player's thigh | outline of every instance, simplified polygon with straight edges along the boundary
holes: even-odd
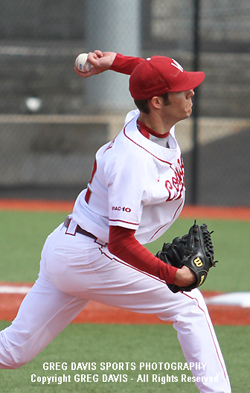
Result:
[[[99,272],[101,279],[104,283],[101,287],[98,284],[89,289],[87,297],[96,301],[109,305],[123,308],[135,312],[153,314],[166,321],[169,320],[174,321],[179,319],[180,314],[188,313],[202,308],[206,313],[206,306],[203,298],[199,291],[195,290],[190,293],[174,293],[167,287],[166,283],[154,277],[137,270],[126,264],[113,260],[106,268]]]
[[[60,289],[72,295],[99,302],[109,305],[124,308],[131,311],[145,313],[153,313],[165,320],[175,320],[178,315],[189,308],[197,305],[197,299],[193,296],[187,296],[181,293],[174,293],[170,291],[165,282],[138,270],[131,266],[115,258],[108,252],[107,248],[103,247],[95,250],[88,250],[88,257],[86,257],[86,250],[81,257],[78,253],[75,258],[71,256],[64,264],[63,270],[63,274],[59,276],[53,274],[53,278]]]
[[[97,244],[91,239],[80,234],[74,236],[66,235],[64,229],[58,229],[49,239],[46,243],[43,253],[42,266],[51,280],[59,290],[68,294],[86,299],[93,300],[109,305],[120,307],[136,312],[157,314],[161,318],[175,320],[178,315],[190,308],[197,305],[197,300],[192,296],[186,296],[181,293],[174,294],[170,291],[165,282],[158,279],[136,269],[130,265],[119,260],[109,253],[108,249]]]

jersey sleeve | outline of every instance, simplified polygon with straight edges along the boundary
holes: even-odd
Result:
[[[128,75],[130,75],[136,66],[145,60],[139,57],[133,57],[125,56],[121,54],[118,53],[115,58],[111,67],[110,66],[110,70]]]
[[[147,194],[145,182],[147,176],[145,172],[145,166],[143,162],[139,160],[134,160],[133,156],[127,155],[126,159],[122,157],[118,158],[115,165],[111,169],[111,174],[107,177],[109,178],[108,191],[109,219],[109,225],[116,225],[131,229],[137,230],[140,224],[143,208],[144,200],[147,199]]]

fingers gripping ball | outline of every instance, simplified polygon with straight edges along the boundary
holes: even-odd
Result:
[[[180,287],[173,284],[167,284],[170,289],[174,292],[183,291],[190,291],[195,288],[200,286],[205,282],[209,269],[218,261],[214,261],[214,250],[211,237],[212,232],[209,232],[206,224],[200,225],[202,226],[197,225],[195,221],[193,226],[189,229],[189,233],[181,238],[174,239],[172,243],[167,245],[164,243],[162,251],[158,252],[157,255],[160,259],[176,267],[181,268],[184,264],[195,273],[196,279],[195,283],[192,284],[187,287]],[[180,239],[180,241],[176,241],[176,239]]]
[[[82,53],[78,55],[75,61],[75,66],[79,71],[84,72],[89,72],[92,67],[92,65],[87,61],[88,55],[87,53]]]

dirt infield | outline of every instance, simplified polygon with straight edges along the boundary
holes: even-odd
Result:
[[[132,313],[132,312],[120,309],[121,308],[111,307],[91,301],[88,305],[74,320],[73,323],[91,323],[106,324],[110,323],[115,324],[165,324],[165,322],[161,321],[154,315]],[[25,294],[32,285],[31,283],[18,284],[0,283],[1,290],[0,297],[0,320],[12,321],[15,317],[22,300],[24,298]],[[237,325],[239,326],[250,325],[250,308],[246,307],[247,308],[232,306],[208,305],[209,312],[214,325]],[[203,292],[205,299],[218,294],[217,292]],[[5,292],[4,287],[11,289]],[[15,290],[20,292],[22,293],[15,293]]]

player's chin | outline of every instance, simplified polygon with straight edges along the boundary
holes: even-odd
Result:
[[[187,118],[191,116],[192,112],[192,107],[190,107],[186,112],[186,116]]]

